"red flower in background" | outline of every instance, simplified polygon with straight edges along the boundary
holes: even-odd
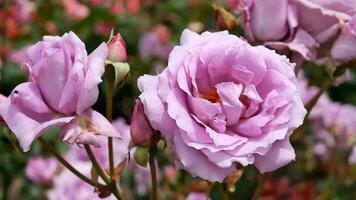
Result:
[[[133,15],[137,14],[140,9],[140,4],[139,0],[129,0],[127,1],[127,5],[128,13],[132,15]]]
[[[310,181],[300,182],[294,185],[290,184],[294,182],[290,180],[288,176],[278,177],[268,176],[265,181],[260,195],[259,200],[275,200],[279,199],[298,200],[302,199],[305,200],[311,200],[315,198],[317,194],[317,192],[314,186],[315,186],[314,182]]]

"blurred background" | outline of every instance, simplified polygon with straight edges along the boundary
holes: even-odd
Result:
[[[217,30],[217,14],[212,5],[213,2],[229,10],[229,1],[189,0],[32,0],[0,0],[0,94],[7,96],[17,84],[26,81],[26,75],[21,69],[21,64],[27,60],[26,51],[27,47],[40,40],[43,35],[61,35],[66,32],[71,31],[75,32],[86,45],[87,51],[90,52],[102,42],[108,40],[112,28],[117,32],[121,33],[126,43],[129,63],[131,67],[130,75],[124,85],[114,93],[114,118],[120,117],[129,122],[135,99],[139,94],[136,84],[137,77],[144,74],[157,74],[165,68],[170,50],[178,43],[181,32],[186,28],[199,32]],[[298,153],[296,161],[272,174],[265,176],[261,199],[356,199],[356,170],[355,166],[356,160],[351,158],[353,141],[338,139],[337,134],[338,129],[334,127],[321,127],[315,121],[309,123],[305,129],[306,133],[304,138],[293,144]],[[16,148],[16,138],[0,129],[0,197],[13,200],[20,199],[46,199],[45,191],[52,186],[36,184],[25,175],[25,168],[28,158],[39,155],[46,156],[47,154],[36,142],[28,153],[24,153]],[[193,178],[184,171],[171,168],[175,161],[168,159],[172,156],[167,152],[160,155],[158,164],[162,174],[167,178],[162,178],[160,183],[162,199],[176,199],[183,198],[186,191],[180,191],[176,188],[186,187],[190,189],[198,186],[192,184]],[[237,184],[231,179],[231,185],[226,185],[230,190],[232,199],[249,199],[253,194],[259,180],[257,170],[253,167],[248,167]],[[342,105],[346,104],[352,108],[356,103],[356,83],[355,72],[351,71],[349,80],[334,86],[330,89],[328,95],[332,101]],[[309,80],[310,85],[319,86],[327,76],[326,72],[319,66],[308,64],[304,67],[306,76]],[[128,174],[121,178],[125,189],[132,190],[132,199],[149,199],[146,191],[134,191],[144,180],[136,178],[134,182],[130,179],[135,173]],[[52,130],[44,136],[54,146],[62,152],[66,152],[67,148],[58,138],[58,130]],[[105,114],[105,87],[101,86],[99,99],[93,108]],[[243,37],[241,27],[238,26],[229,31]],[[213,187],[213,199],[220,199],[219,194]],[[351,112],[344,117],[356,118],[356,112]],[[326,139],[321,137],[318,132],[327,132]],[[329,115],[328,110],[324,110],[324,115]],[[350,131],[356,134],[356,130],[352,129]],[[173,178],[169,179],[170,174]]]

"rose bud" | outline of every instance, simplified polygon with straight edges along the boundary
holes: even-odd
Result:
[[[126,46],[124,41],[120,33],[118,33],[112,38],[111,39],[108,44],[109,53],[108,55],[108,59],[113,62],[122,62],[126,61],[127,57],[126,50]]]
[[[131,138],[134,145],[144,147],[148,147],[156,143],[157,143],[159,138],[150,124],[144,112],[142,100],[136,100],[136,104],[132,115],[131,122],[131,128],[130,126],[131,134]]]
[[[164,170],[164,174],[168,181],[172,182],[176,179],[177,175],[177,171],[176,167],[172,165],[169,165],[165,167]]]

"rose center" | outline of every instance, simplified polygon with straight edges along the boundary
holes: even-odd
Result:
[[[208,94],[203,94],[202,97],[203,98],[213,103],[219,103],[221,100],[217,92],[216,88],[212,89]]]

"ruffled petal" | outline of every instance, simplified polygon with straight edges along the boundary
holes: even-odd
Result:
[[[272,147],[268,152],[268,153],[263,156],[257,155],[255,157],[255,165],[261,173],[269,172],[277,169],[289,163],[295,159],[295,153],[293,148],[289,141],[287,139],[279,141],[278,141],[274,143]]]
[[[174,142],[175,148],[180,159],[180,161],[183,165],[192,175],[201,177],[212,182],[217,181],[222,182],[226,176],[235,170],[235,165],[227,168],[222,168],[209,161],[207,157],[202,153],[194,149],[187,146],[183,141],[179,135],[182,133],[175,133]]]
[[[16,136],[19,141],[21,147],[24,151],[28,151],[32,143],[35,139],[43,134],[48,129],[56,127],[60,127],[71,121],[75,117],[59,117],[52,111],[47,107],[43,100],[37,87],[34,83],[27,83],[29,82],[21,84],[16,87],[11,95],[5,100],[1,101],[0,106],[0,114],[3,118],[7,125],[10,129]]]
[[[87,144],[92,145],[96,147],[100,147],[100,137],[109,137],[120,138],[121,135],[106,118],[99,113],[91,109],[88,109],[81,114],[71,120],[71,122],[64,127],[61,132],[61,136],[63,141],[69,144]]]

